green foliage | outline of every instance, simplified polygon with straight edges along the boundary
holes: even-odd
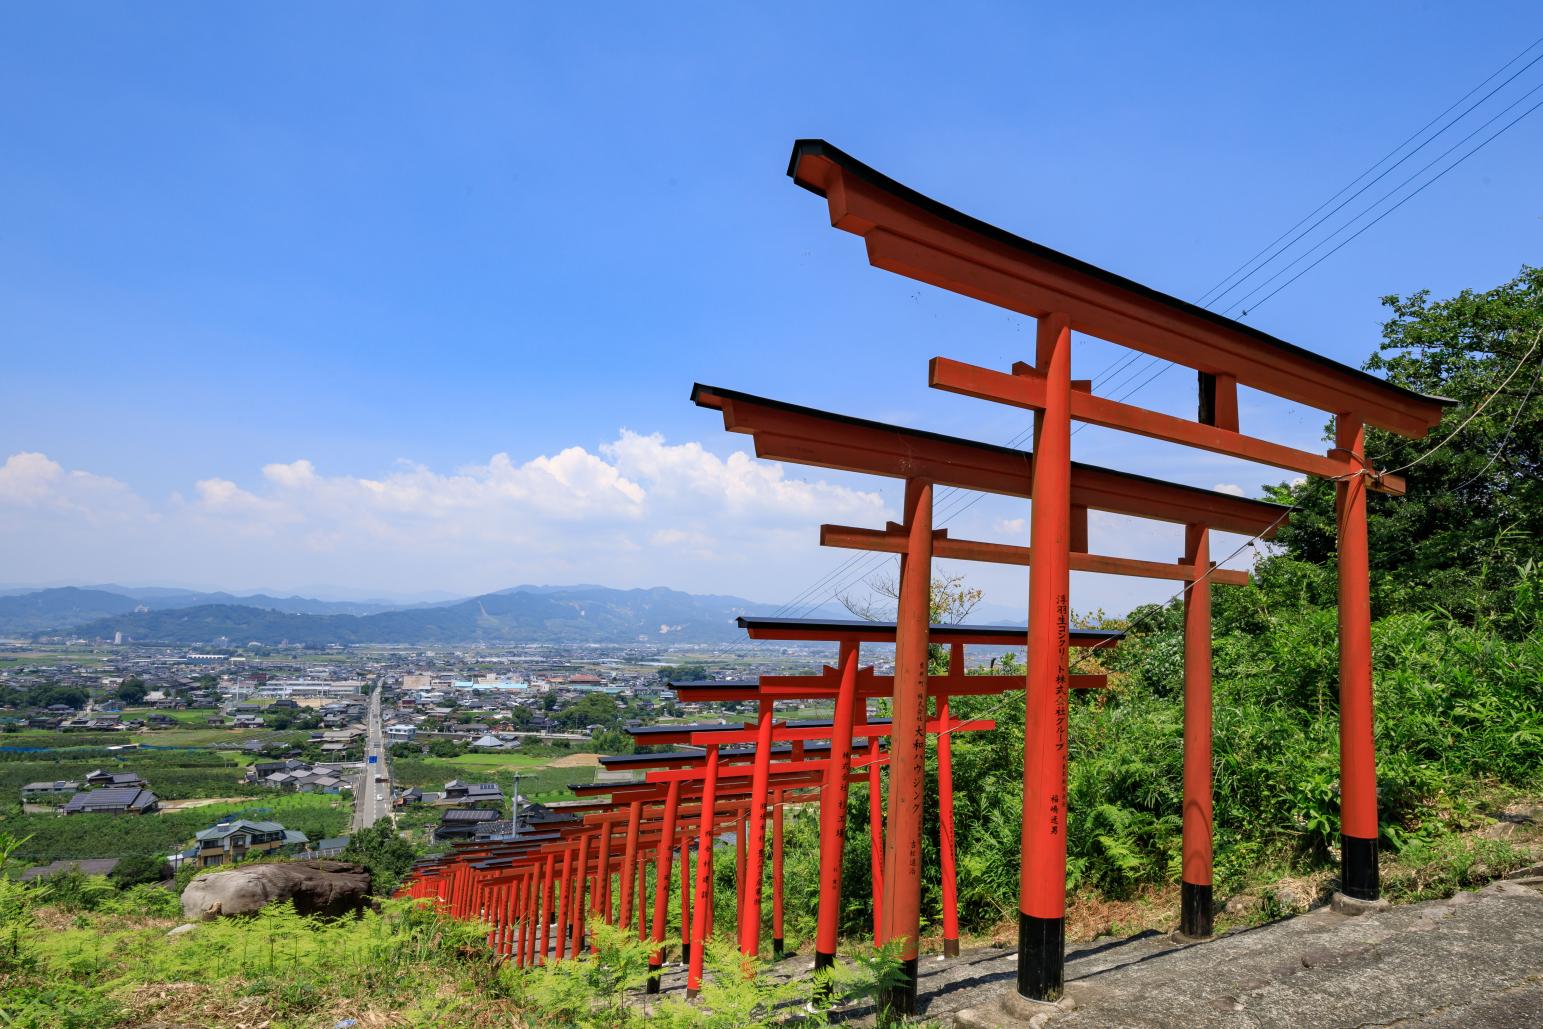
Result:
[[[388,895],[396,889],[407,870],[418,855],[414,847],[401,836],[389,820],[382,820],[367,828],[354,831],[347,846],[339,856],[340,860],[359,862],[367,866],[372,875],[373,892],[377,895]]]
[[[600,693],[588,693],[580,700],[557,713],[556,720],[563,728],[569,730],[582,729],[595,723],[607,729],[617,730],[624,720],[625,708],[615,697]]]
[[[246,795],[258,793],[262,788],[244,784],[242,769],[231,757],[215,752],[192,750],[110,752],[99,748],[38,753],[14,753],[0,756],[0,815],[20,808],[19,789],[25,783],[64,780],[81,781],[89,772],[100,769],[112,772],[134,771],[144,777],[158,798],[166,800]]]
[[[1514,279],[1482,294],[1466,290],[1454,298],[1432,302],[1426,291],[1383,299],[1394,316],[1383,326],[1383,343],[1366,365],[1402,387],[1459,401],[1426,440],[1411,440],[1375,428],[1368,431],[1365,451],[1375,468],[1407,468],[1408,496],[1368,496],[1374,613],[1444,610],[1470,625],[1485,621],[1514,639],[1537,626],[1518,622],[1508,603],[1525,567],[1543,563],[1543,316],[1543,269],[1526,268]],[[1275,497],[1301,507],[1277,537],[1292,558],[1333,569],[1335,531],[1333,485],[1322,479],[1276,487]],[[1478,412],[1479,404],[1493,393],[1495,400]]]
[[[243,802],[207,805],[174,812],[143,815],[12,815],[0,820],[0,830],[28,838],[17,849],[16,859],[38,865],[62,858],[92,858],[146,856],[164,856],[189,844],[194,834],[226,815],[271,819],[304,833],[313,840],[339,835],[347,829],[351,811],[349,798],[314,794],[268,794]]]
[[[141,704],[148,691],[144,680],[136,676],[131,676],[124,679],[117,690],[116,695],[118,699],[128,704]]]

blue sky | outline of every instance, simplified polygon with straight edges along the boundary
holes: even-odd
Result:
[[[890,485],[801,469],[761,469],[686,396],[693,380],[999,442],[1022,430],[1023,414],[925,389],[925,359],[939,353],[1001,367],[1025,355],[1033,334],[1027,320],[868,268],[858,239],[829,229],[822,204],[783,175],[792,139],[816,135],[957,208],[1180,296],[1193,299],[1543,32],[1535,4],[1339,4],[1252,10],[1250,5],[883,4],[673,5],[10,5],[0,12],[0,462],[12,457],[0,555],[7,583],[122,580],[297,589],[327,584],[378,593],[471,592],[535,580],[669,586],[784,601],[841,559],[815,547],[815,525],[838,516],[875,522],[896,505]],[[1384,293],[1489,287],[1515,274],[1543,242],[1543,119],[1539,112],[1252,314],[1255,325],[1355,365],[1376,346]],[[1074,441],[1078,459],[1251,493],[1282,474],[1089,429]],[[1321,413],[1245,397],[1244,428],[1277,440],[1317,446]],[[990,499],[959,516],[960,532],[1009,539],[1027,507]],[[1165,589],[1079,576],[1075,604],[1117,609]],[[1176,557],[1177,533],[1104,526],[1109,550]],[[1172,370],[1136,398],[1167,411],[1193,408],[1192,376]],[[1021,571],[970,570],[997,603],[1020,606]],[[1076,374],[1094,376],[1118,355],[1096,343],[1079,349]]]

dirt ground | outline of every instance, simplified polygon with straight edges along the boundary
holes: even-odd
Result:
[[[159,806],[162,811],[172,812],[215,804],[234,803],[250,800],[250,797],[217,797],[215,798],[199,798],[165,801],[160,801]]]
[[[578,767],[599,767],[599,754],[589,753],[578,753],[568,755],[550,762],[549,767],[557,768]]]

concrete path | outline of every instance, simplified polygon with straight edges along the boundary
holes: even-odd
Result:
[[[950,963],[924,961],[921,994],[929,999],[923,1016],[929,1022],[970,1027],[1053,1026],[1057,1029],[1093,1027],[1347,1027],[1384,1026],[1543,1027],[1543,876],[1534,874],[1449,898],[1353,917],[1323,909],[1197,944],[1158,934],[1078,946],[1068,952],[1068,1003],[1013,1010],[1000,1003],[1013,987],[1014,956],[1004,951],[975,952]]]

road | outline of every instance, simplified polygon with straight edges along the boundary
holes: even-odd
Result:
[[[378,820],[391,817],[392,794],[387,761],[381,711],[382,686],[378,682],[370,700],[366,721],[366,736],[364,764],[355,789],[355,810],[353,822],[353,830],[368,828]]]

